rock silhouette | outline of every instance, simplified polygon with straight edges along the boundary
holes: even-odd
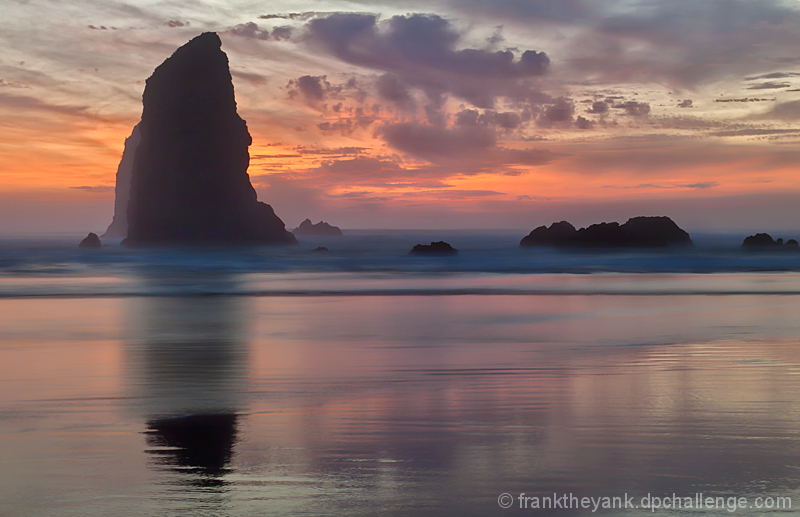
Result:
[[[233,87],[227,56],[221,49],[221,42],[216,33],[203,33],[180,48],[157,68],[147,81],[143,96],[143,113],[139,128],[141,140],[135,154],[127,213],[128,221],[128,236],[124,243],[133,246],[173,244],[287,244],[297,242],[270,206],[259,201],[248,176],[249,156],[248,148],[252,141],[245,122],[237,113]]]
[[[520,241],[520,246],[526,247],[539,246],[607,248],[648,248],[693,245],[689,234],[676,225],[670,218],[665,216],[649,217],[640,216],[632,218],[622,225],[616,222],[595,224],[576,230],[573,225],[565,221],[551,224],[550,228],[543,226],[538,227]]]
[[[139,124],[133,127],[131,135],[125,141],[123,154],[116,175],[114,215],[112,220],[105,233],[101,236],[104,238],[123,238],[127,236],[128,232],[127,211],[130,193],[131,176],[135,154],[140,142]]]
[[[742,249],[746,251],[773,251],[798,250],[798,242],[794,239],[790,239],[784,243],[782,238],[775,240],[773,240],[772,236],[766,233],[759,233],[745,238],[741,246]]]
[[[436,242],[432,242],[430,245],[416,244],[409,253],[411,255],[446,256],[457,255],[458,251],[449,244],[443,241]]]
[[[536,228],[527,236],[521,240],[520,246],[567,246],[577,231],[573,225],[565,221],[555,223],[552,223],[550,227],[542,226]]]
[[[84,248],[98,248],[102,246],[100,239],[97,234],[91,232],[79,243],[79,247]]]
[[[310,219],[306,219],[292,232],[296,235],[305,235],[328,236],[342,236],[343,234],[340,228],[331,225],[323,221],[321,221],[313,225]]]
[[[320,246],[316,248],[310,251],[314,252],[328,252],[329,250],[328,248],[323,246]]]

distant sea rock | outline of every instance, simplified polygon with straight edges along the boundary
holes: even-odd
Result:
[[[157,68],[147,81],[143,96],[143,111],[139,129],[141,140],[135,154],[132,172],[128,208],[128,235],[124,243],[133,246],[184,244],[295,244],[296,239],[269,205],[260,202],[248,176],[250,136],[245,121],[237,114],[232,81],[226,54],[221,49],[221,41],[216,33],[203,33],[180,48]]]
[[[342,236],[343,234],[340,228],[331,225],[323,221],[321,221],[313,225],[310,219],[306,219],[292,232],[296,235],[332,236]]]
[[[97,234],[91,232],[79,243],[79,247],[84,248],[100,248],[102,245],[100,239]]]
[[[409,253],[411,255],[446,256],[458,255],[458,250],[454,248],[449,244],[443,241],[439,241],[437,242],[433,242],[429,245],[417,244],[413,248]]]
[[[622,225],[616,222],[595,224],[576,230],[574,226],[565,221],[554,223],[549,227],[541,226],[535,229],[520,241],[520,246],[527,247],[537,246],[599,248],[650,248],[674,246],[693,246],[690,236],[667,216],[649,217],[640,216],[632,218]]]
[[[123,238],[127,236],[128,232],[127,211],[130,194],[130,186],[135,154],[140,142],[139,124],[133,127],[131,135],[125,141],[123,153],[116,175],[114,215],[111,223],[101,238]]]
[[[329,250],[328,248],[323,246],[320,246],[316,248],[310,251],[314,252],[328,252]]]
[[[551,227],[541,226],[536,228],[527,236],[521,240],[520,246],[567,246],[574,237],[577,231],[573,225],[565,221],[551,223]]]
[[[790,239],[784,243],[782,238],[775,240],[768,233],[759,233],[745,238],[741,246],[742,249],[746,251],[784,251],[799,250],[798,243],[795,239]]]

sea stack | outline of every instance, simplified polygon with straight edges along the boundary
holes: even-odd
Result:
[[[128,235],[124,243],[130,246],[201,244],[295,244],[296,239],[269,205],[259,202],[247,172],[249,161],[248,148],[252,141],[245,122],[237,113],[233,87],[227,56],[221,49],[221,41],[216,33],[203,33],[175,51],[147,80],[143,96],[143,115],[139,124],[140,142],[136,151],[131,177],[130,198],[127,209]]]
[[[693,246],[690,236],[668,217],[662,216],[649,217],[639,216],[630,219],[622,225],[616,222],[593,224],[578,230],[567,221],[552,224],[549,228],[544,226],[537,227],[521,240],[520,246],[525,247],[548,246],[566,248],[574,247],[589,248],[658,248],[674,246]]]
[[[409,255],[440,256],[452,256],[458,254],[458,250],[452,247],[449,243],[442,241],[436,241],[438,242],[433,242],[429,245],[419,244],[415,245],[409,253]]]
[[[343,234],[340,228],[329,224],[323,221],[313,224],[310,219],[306,219],[292,232],[296,235],[330,236],[342,236]]]
[[[126,237],[128,233],[127,210],[130,194],[131,177],[135,154],[140,142],[139,124],[133,127],[131,135],[125,141],[123,154],[116,175],[114,215],[112,220],[105,233],[101,236],[104,238],[122,238]]]
[[[100,248],[102,245],[99,237],[95,233],[91,232],[79,243],[79,247],[84,248]]]
[[[764,233],[757,233],[757,234],[746,237],[742,243],[741,248],[746,251],[797,251],[800,247],[796,239],[790,239],[784,243],[782,237],[774,241],[770,234]]]

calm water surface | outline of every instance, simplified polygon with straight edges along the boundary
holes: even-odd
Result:
[[[0,299],[0,516],[374,516],[591,515],[591,510],[520,510],[517,496],[573,493],[577,496],[655,496],[791,497],[795,511],[737,509],[742,515],[792,515],[800,505],[800,281],[798,273],[569,275],[394,275],[241,273],[202,277],[217,294],[173,294],[161,277],[125,278],[126,287],[148,285],[147,296],[100,291],[99,295],[18,296],[19,278],[5,278]],[[658,510],[657,515],[731,515],[725,508],[682,511]],[[650,509],[598,510],[605,515],[650,515]],[[514,507],[504,510],[497,505],[500,493],[513,494]],[[98,286],[121,281],[94,278]],[[182,280],[196,286],[197,276]]]

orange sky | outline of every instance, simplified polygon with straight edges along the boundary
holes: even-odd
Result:
[[[144,79],[179,46],[204,30],[218,31],[228,54],[240,112],[252,134],[250,175],[261,199],[271,204],[291,229],[304,218],[325,219],[346,228],[392,227],[527,228],[565,218],[579,225],[640,215],[669,215],[687,229],[795,229],[798,221],[800,106],[800,76],[793,67],[800,12],[768,0],[757,11],[745,2],[729,2],[736,16],[721,21],[713,1],[694,2],[692,14],[680,11],[686,2],[624,3],[608,0],[603,7],[578,1],[546,9],[536,0],[526,6],[507,0],[487,6],[466,0],[397,9],[377,2],[356,13],[346,3],[331,3],[320,13],[318,3],[275,5],[269,11],[228,2],[178,7],[155,3],[128,10],[112,2],[63,5],[38,0],[13,5],[0,29],[8,54],[0,62],[0,219],[3,233],[103,230],[112,217],[115,174],[125,140],[140,116]]]

